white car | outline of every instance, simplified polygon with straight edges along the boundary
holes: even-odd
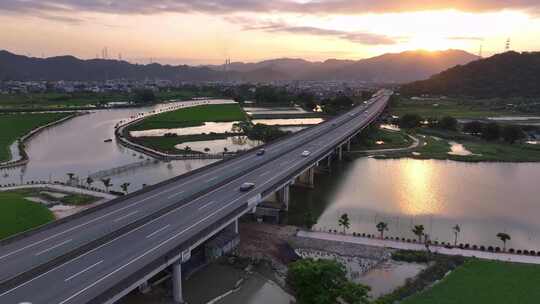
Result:
[[[302,158],[303,157],[308,157],[310,155],[310,151],[306,151],[308,150],[304,151],[301,153]]]

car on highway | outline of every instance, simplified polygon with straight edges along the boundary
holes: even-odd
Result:
[[[254,183],[246,182],[242,184],[239,189],[242,192],[246,192],[254,188],[255,186],[255,184]]]
[[[262,149],[262,148],[258,150],[256,154],[257,156],[261,156],[265,154],[265,149]]]
[[[302,152],[301,155],[303,157],[307,157],[311,154],[310,151],[306,150]]]

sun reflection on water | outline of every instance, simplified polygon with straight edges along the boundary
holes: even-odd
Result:
[[[432,166],[432,162],[422,161],[411,161],[403,161],[399,170],[402,183],[401,187],[394,187],[398,191],[399,203],[399,207],[404,214],[416,216],[420,215],[437,214],[442,211],[440,197],[438,175],[434,166]]]

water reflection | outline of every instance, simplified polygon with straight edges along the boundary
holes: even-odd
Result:
[[[181,150],[189,146],[192,150],[197,151],[212,153],[218,153],[223,152],[225,147],[230,152],[235,152],[239,150],[247,150],[259,146],[262,142],[248,139],[246,136],[232,136],[225,139],[210,140],[204,141],[186,142],[175,146],[175,148]],[[205,149],[209,149],[209,151],[205,151]]]
[[[388,189],[394,193],[399,202],[399,209],[402,214],[415,216],[439,213],[441,210],[439,184],[437,180],[438,174],[434,171],[438,169],[429,162],[421,162],[407,161],[399,164],[401,165],[397,169],[397,173],[401,175],[397,178],[402,182],[399,186]]]
[[[233,122],[205,122],[202,126],[180,128],[166,129],[155,129],[140,131],[131,131],[130,135],[134,137],[153,137],[162,136],[168,133],[179,135],[190,135],[207,133],[219,133],[232,132],[233,125],[239,123],[237,120]]]
[[[460,242],[490,245],[501,245],[496,236],[497,232],[506,231],[513,237],[508,246],[540,250],[540,223],[537,219],[540,212],[537,187],[540,179],[540,164],[534,163],[515,164],[501,163],[485,163],[473,164],[448,161],[418,160],[407,159],[397,160],[380,160],[365,158],[360,158],[351,162],[334,165],[331,175],[323,174],[316,177],[317,187],[313,190],[295,188],[291,195],[292,200],[289,221],[294,224],[303,225],[305,220],[305,213],[308,209],[318,218],[315,229],[327,230],[332,229],[339,230],[338,217],[344,213],[348,213],[352,223],[350,231],[377,234],[376,223],[380,221],[388,221],[390,230],[387,235],[409,238],[415,237],[410,230],[416,224],[423,224],[433,240],[446,241],[453,241],[452,227],[458,223],[461,227]]]

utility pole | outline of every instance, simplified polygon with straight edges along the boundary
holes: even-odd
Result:
[[[509,37],[506,41],[505,48],[505,52],[506,52],[510,51],[511,47],[511,40]]]

